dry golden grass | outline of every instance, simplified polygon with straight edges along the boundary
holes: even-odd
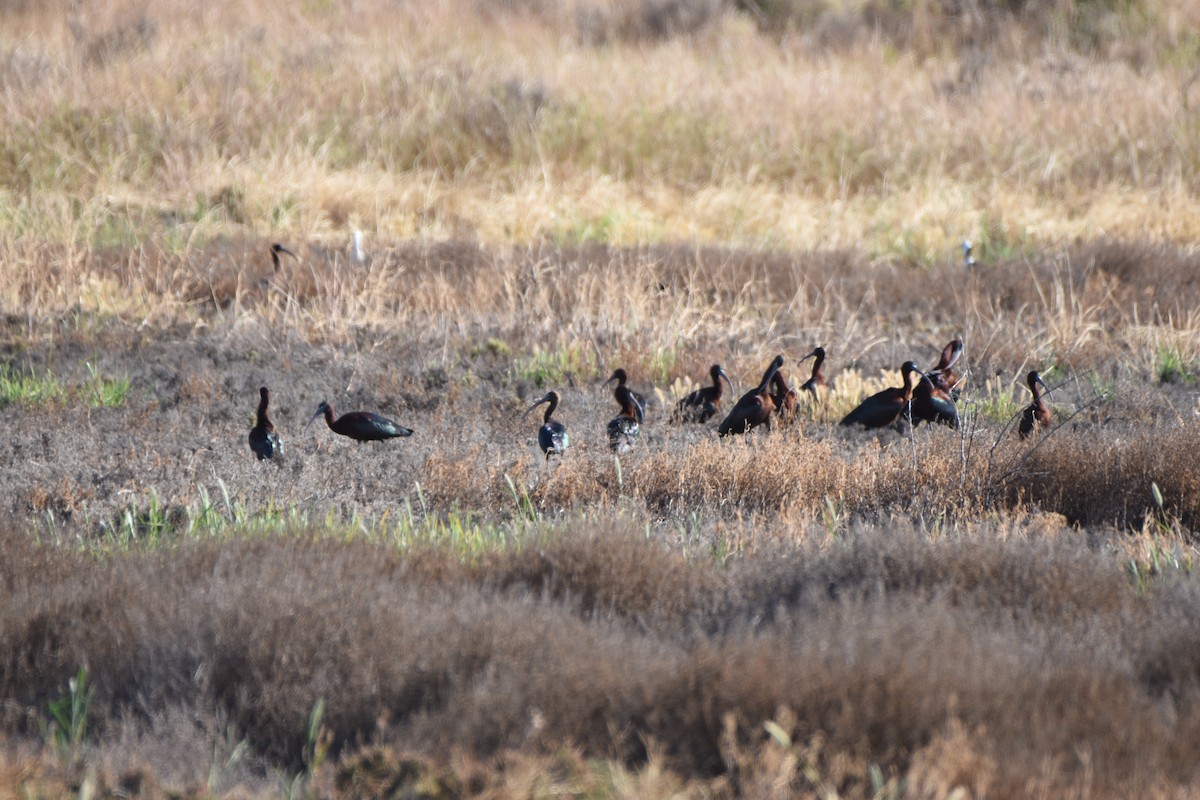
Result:
[[[0,169],[10,211],[0,228],[8,247],[27,240],[79,246],[69,265],[87,244],[160,242],[179,252],[214,238],[271,236],[341,245],[359,228],[373,246],[401,239],[475,238],[491,246],[540,240],[635,242],[697,240],[796,249],[862,247],[869,253],[945,261],[963,236],[988,244],[1131,235],[1195,240],[1193,104],[1183,104],[1190,75],[1190,5],[1155,7],[1120,46],[1089,55],[1070,49],[1070,36],[1022,43],[1016,35],[934,49],[898,49],[876,39],[829,47],[807,39],[759,32],[748,17],[700,0],[676,3],[704,20],[692,34],[647,41],[629,32],[601,46],[582,32],[584,11],[511,7],[486,13],[467,0],[401,6],[374,0],[353,5],[215,2],[198,13],[187,4],[116,1],[83,7],[54,4],[8,10],[0,48],[10,64],[1,115],[7,131]],[[595,6],[618,33],[631,8]],[[962,36],[946,21],[947,43]]]
[[[211,3],[53,0],[0,7],[0,400],[7,428],[0,454],[7,520],[0,538],[0,796],[254,795],[487,797],[1194,796],[1200,638],[1197,578],[1200,327],[1196,3],[875,3],[698,0]],[[720,362],[745,392],[777,352],[797,383],[796,358],[822,344],[833,385],[790,426],[734,441],[665,421],[673,403]],[[865,396],[893,384],[904,359],[930,366],[951,337],[966,341],[963,428],[862,433],[835,424]],[[304,423],[320,400],[387,413],[418,431],[410,441],[358,448]],[[617,365],[653,399],[639,448],[615,461],[602,440],[613,401],[595,387]],[[251,462],[243,443],[258,386],[267,383],[288,454],[282,465]],[[553,387],[574,443],[565,457],[546,463],[520,410]],[[1011,429],[1034,367],[1053,385],[1054,431],[1021,443]],[[51,710],[81,666],[91,677],[87,730],[71,736]],[[119,408],[92,405],[84,388],[98,375],[129,376],[134,389]],[[273,271],[266,246],[276,240],[298,252]],[[961,264],[961,239],[975,242],[975,267]],[[24,381],[60,387],[36,398]]]

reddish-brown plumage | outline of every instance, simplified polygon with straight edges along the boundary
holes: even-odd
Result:
[[[780,355],[775,357],[766,371],[760,384],[754,389],[742,396],[718,427],[719,435],[724,436],[732,433],[741,434],[761,425],[769,428],[772,414],[775,408],[769,390],[776,372],[784,363],[784,358]]]
[[[957,387],[961,380],[953,368],[962,355],[964,346],[961,340],[955,339],[946,345],[942,352],[938,362],[930,371],[928,375],[935,388],[945,392],[951,392]]]
[[[775,408],[775,412],[783,422],[790,422],[795,415],[799,403],[798,392],[789,386],[786,374],[783,370],[777,370],[773,376],[771,398]]]
[[[680,401],[676,410],[676,418],[683,421],[706,422],[720,410],[721,399],[723,394],[722,379],[733,389],[732,384],[720,364],[714,364],[710,369],[710,375],[712,379],[712,385],[699,388],[691,392]]]
[[[906,361],[900,369],[903,382],[902,386],[885,389],[866,399],[843,419],[840,424],[846,426],[856,424],[860,424],[867,428],[881,428],[896,422],[901,416],[911,401],[913,391],[912,374],[925,375],[912,361]]]
[[[256,414],[256,424],[250,431],[248,437],[249,444],[258,460],[272,459],[277,456],[282,455],[282,443],[275,429],[268,416],[269,392],[268,387],[260,387],[260,401]]]
[[[1019,427],[1019,434],[1021,439],[1026,439],[1038,429],[1047,430],[1051,426],[1052,417],[1049,407],[1045,404],[1043,392],[1048,395],[1050,390],[1043,381],[1037,371],[1031,371],[1027,377],[1027,384],[1034,400],[1022,412]]]
[[[622,401],[620,394],[622,387],[627,387],[627,383],[628,377],[626,371],[622,368],[617,368],[602,386],[606,386],[613,381],[617,381],[617,386],[613,393],[619,405]],[[642,423],[646,406],[646,398],[639,393],[629,388],[630,393],[635,401],[635,408],[637,412],[637,422]]]
[[[615,390],[615,396],[620,407],[620,413],[607,424],[606,430],[610,447],[615,452],[624,452],[632,448],[640,434],[640,424],[643,417],[644,409],[634,393],[624,383],[620,383]]]
[[[812,351],[801,359],[801,361],[805,360],[811,357],[815,359],[810,377],[805,383],[801,385],[800,390],[809,392],[816,398],[818,388],[828,388],[828,383],[823,371],[823,365],[826,357],[826,353],[823,347],[818,346]]]

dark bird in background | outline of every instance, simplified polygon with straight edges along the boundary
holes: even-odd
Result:
[[[354,439],[359,442],[384,440],[394,438],[411,436],[413,431],[377,414],[363,411],[349,412],[335,419],[333,409],[328,402],[323,401],[305,427],[305,431],[317,419],[323,415],[329,428],[336,433]]]
[[[752,390],[743,395],[720,424],[717,431],[721,437],[730,434],[743,434],[761,425],[769,428],[775,405],[769,392],[775,374],[784,363],[783,355],[778,355],[773,360],[764,374],[760,384]]]
[[[281,440],[268,417],[269,389],[264,386],[259,389],[260,399],[256,414],[256,423],[249,433],[248,438],[250,448],[255,454],[258,460],[272,459],[283,454],[283,448]]]
[[[823,347],[819,346],[799,360],[802,362],[811,357],[815,359],[810,377],[800,388],[800,392],[809,391],[816,399],[818,388],[828,388],[828,383],[823,371],[823,365],[826,358],[826,352]]]
[[[903,383],[902,387],[887,388],[867,398],[839,423],[844,426],[860,424],[869,429],[885,427],[897,421],[909,406],[913,394],[912,373],[925,376],[913,361],[906,361],[900,368]]]
[[[550,391],[534,403],[525,411],[523,418],[543,403],[548,403],[543,419],[543,423],[538,432],[538,441],[540,448],[545,455],[547,462],[551,455],[562,455],[569,445],[569,438],[564,423],[552,420],[552,415],[556,409],[559,402],[559,394],[554,391]]]
[[[719,364],[713,364],[710,369],[712,385],[699,388],[693,391],[679,401],[676,411],[676,417],[683,421],[705,423],[719,412],[723,391],[722,378],[732,391],[734,390],[730,379]]]
[[[928,375],[935,388],[952,394],[957,399],[959,385],[963,379],[952,369],[962,355],[964,348],[962,340],[955,339],[945,346],[936,365],[931,369]]]
[[[608,380],[602,384],[602,388],[615,381],[617,382],[617,388],[615,389],[614,396],[620,405],[622,402],[620,394],[622,387],[627,387],[627,372],[622,368],[616,368]],[[637,422],[642,423],[646,406],[646,398],[639,393],[629,389],[634,400],[637,412]]]
[[[283,245],[279,243],[273,243],[270,248],[271,255],[274,271],[278,272],[281,266],[280,253],[286,254],[299,261],[298,256]]]
[[[775,408],[775,412],[783,422],[791,422],[795,415],[799,402],[798,392],[789,386],[786,373],[782,369],[778,369],[772,377],[772,386],[771,399]]]
[[[607,424],[607,433],[610,449],[619,453],[629,451],[636,442],[640,432],[640,423],[643,416],[644,410],[634,393],[625,384],[621,383],[616,387],[615,394],[621,412]]]
[[[1019,426],[1019,435],[1022,440],[1026,439],[1038,429],[1048,430],[1051,424],[1052,418],[1049,407],[1045,403],[1043,397],[1049,394],[1050,390],[1045,384],[1037,371],[1031,371],[1027,377],[1027,384],[1034,400],[1022,411]]]
[[[933,374],[923,374],[913,390],[911,402],[911,414],[914,426],[918,426],[921,422],[937,423],[957,428],[960,423],[956,407],[950,393],[937,386]]]

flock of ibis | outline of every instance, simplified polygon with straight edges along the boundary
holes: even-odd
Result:
[[[905,361],[900,368],[901,386],[887,388],[867,398],[842,419],[840,425],[877,429],[908,421],[914,428],[923,422],[958,427],[959,419],[956,404],[963,378],[954,370],[965,348],[957,338],[945,346],[936,364],[926,373],[913,360]],[[829,385],[823,369],[827,353],[820,345],[799,360],[814,359],[810,377],[796,389],[789,386],[782,354],[773,359],[756,387],[741,396],[717,426],[718,435],[744,434],[758,427],[770,428],[773,419],[790,423],[805,392],[816,402]],[[606,425],[609,448],[618,454],[632,449],[638,440],[646,412],[647,398],[630,387],[625,369],[617,367],[601,387],[615,382],[614,397],[620,411]],[[414,431],[373,412],[357,411],[336,416],[330,403],[322,401],[304,429],[323,416],[331,431],[361,442],[412,436]],[[720,364],[713,364],[709,372],[712,384],[692,391],[679,401],[671,417],[675,423],[705,423],[721,413],[724,384],[734,391],[733,383]],[[552,389],[526,409],[523,418],[544,403],[546,407],[537,441],[546,458],[565,453],[570,441],[565,424],[553,419],[561,397]],[[261,387],[255,425],[248,434],[250,448],[260,461],[282,456],[283,444],[268,416],[269,388]],[[1026,376],[1033,401],[1021,411],[1018,433],[1022,440],[1051,425],[1051,412],[1043,399],[1050,391],[1036,370]],[[281,268],[280,254],[300,259],[282,244],[271,244],[270,252],[275,272]],[[963,242],[964,264],[973,265],[970,242]],[[356,249],[362,245],[356,237]]]
[[[841,425],[881,428],[908,420],[914,427],[923,422],[958,427],[959,421],[956,403],[962,378],[954,369],[964,350],[961,340],[954,340],[945,347],[936,365],[926,373],[910,360],[900,367],[902,386],[887,388],[867,398],[841,420]],[[720,436],[746,433],[758,427],[769,428],[773,420],[791,421],[805,392],[817,401],[829,384],[824,372],[825,348],[817,347],[800,360],[814,359],[811,376],[797,389],[791,387],[783,370],[784,356],[776,356],[768,366],[757,386],[741,396],[719,423],[717,431]],[[643,397],[629,388],[627,372],[619,367],[604,384],[617,383],[614,395],[620,413],[607,424],[608,443],[613,452],[625,452],[634,446],[643,424],[646,404]],[[678,402],[671,419],[678,423],[705,423],[720,413],[725,385],[732,391],[734,386],[722,366],[714,363],[709,372],[712,383],[691,392]],[[552,418],[561,398],[556,391],[550,391],[525,410],[526,416],[542,404],[547,404],[537,441],[546,458],[564,453],[570,442],[565,424]],[[1020,414],[1019,435],[1023,439],[1050,426],[1051,415],[1043,397],[1049,390],[1036,371],[1029,373],[1027,380],[1033,400]]]
[[[933,368],[924,372],[913,360],[905,361],[900,368],[901,386],[887,388],[865,399],[841,420],[841,425],[876,429],[908,422],[915,427],[924,422],[956,427],[960,424],[956,404],[963,379],[954,369],[963,353],[963,343],[957,339],[947,344]],[[818,346],[800,360],[814,359],[810,377],[796,389],[789,385],[782,354],[773,358],[756,387],[742,395],[717,425],[719,436],[743,434],[760,427],[769,429],[773,421],[790,422],[806,392],[816,403],[829,384],[824,372],[826,350]],[[607,443],[613,452],[624,453],[636,446],[646,414],[646,397],[630,388],[627,371],[618,367],[601,387],[616,383],[614,395],[619,411],[606,425]],[[322,401],[304,429],[322,416],[331,431],[361,442],[412,436],[413,431],[373,412],[357,411],[336,416],[330,403]],[[713,364],[709,372],[712,382],[684,396],[675,407],[671,421],[678,423],[705,423],[721,413],[725,385],[733,392],[733,383],[721,365]],[[525,410],[523,418],[545,403],[546,407],[538,433],[538,445],[548,461],[551,455],[563,455],[571,442],[565,424],[553,418],[561,397],[552,389]],[[248,435],[250,448],[260,461],[282,455],[282,443],[268,416],[269,389],[262,386],[255,424]],[[1018,433],[1022,439],[1051,426],[1051,412],[1044,399],[1049,389],[1035,370],[1026,377],[1033,401],[1021,411]]]

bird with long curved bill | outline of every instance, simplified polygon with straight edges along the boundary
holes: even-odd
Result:
[[[766,370],[759,385],[742,396],[721,423],[718,428],[718,435],[723,436],[731,434],[744,434],[759,426],[770,428],[771,418],[776,407],[769,391],[772,385],[775,374],[784,364],[783,355],[777,355]]]
[[[617,368],[601,387],[602,388],[615,381],[617,382],[617,386],[614,392],[614,396],[619,404],[623,403],[620,396],[621,387],[627,387],[628,376],[626,372],[623,368]],[[647,404],[646,397],[630,388],[628,388],[635,402],[635,407],[637,415],[637,421],[641,424],[644,420],[644,414]]]
[[[942,351],[938,361],[935,365],[927,374],[934,387],[950,394],[952,399],[957,400],[959,395],[959,386],[963,379],[952,369],[963,355],[964,347],[962,340],[956,339],[948,343]]]
[[[828,388],[828,382],[822,368],[826,358],[826,352],[823,347],[818,346],[802,358],[800,362],[811,358],[815,359],[809,379],[799,387],[799,391],[812,393],[813,398],[817,397],[818,389]]]
[[[886,427],[900,419],[908,410],[913,394],[912,373],[925,377],[925,373],[919,369],[913,361],[906,361],[900,368],[903,383],[901,387],[889,387],[867,398],[841,420],[841,425],[848,426],[857,424],[869,429]]]
[[[676,419],[685,422],[705,423],[719,412],[723,393],[722,378],[729,387],[730,391],[734,391],[734,386],[720,364],[713,364],[709,372],[713,385],[699,388],[691,392],[678,402],[675,414]]]
[[[1032,402],[1022,410],[1019,426],[1019,436],[1023,441],[1039,429],[1045,431],[1049,429],[1052,421],[1051,411],[1044,401],[1044,397],[1048,396],[1051,390],[1046,385],[1037,371],[1031,371],[1027,376],[1027,383],[1033,398]]]
[[[274,271],[278,272],[281,267],[280,253],[285,254],[299,262],[299,257],[281,243],[274,243],[270,246],[270,250]]]
[[[349,412],[336,418],[332,406],[326,401],[322,401],[305,427],[305,432],[317,418],[324,416],[327,425],[333,432],[353,439],[359,442],[385,440],[393,438],[412,436],[413,431],[389,419],[371,412],[361,411]]]
[[[268,416],[269,390],[266,386],[259,388],[260,400],[256,414],[256,423],[249,433],[248,438],[249,446],[259,460],[269,460],[283,455],[283,446],[280,438]]]
[[[560,398],[557,392],[551,391],[535,402],[523,413],[522,419],[544,402],[548,404],[543,419],[543,423],[538,432],[538,440],[539,446],[548,461],[551,455],[562,455],[569,445],[569,438],[565,425],[558,421],[552,420],[552,416],[557,407]]]

